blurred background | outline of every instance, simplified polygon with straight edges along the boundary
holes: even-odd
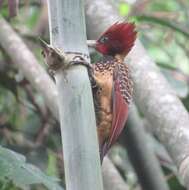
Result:
[[[23,71],[17,68],[9,53],[3,48],[0,41],[0,189],[5,190],[32,189],[61,189],[65,186],[64,182],[64,178],[60,131],[59,123],[51,113],[44,100],[43,96],[37,92],[36,88],[24,76]],[[163,74],[175,91],[187,110],[189,109],[189,4],[189,0],[108,0],[109,4],[114,7],[118,14],[128,20],[136,23],[138,32],[138,36],[150,56],[155,62]],[[35,56],[39,64],[48,72],[41,55],[41,47],[38,37],[40,37],[49,43],[48,21],[48,17],[46,1],[30,0],[10,1],[0,0],[0,17],[5,19],[7,22],[27,45],[29,49]],[[143,125],[147,131],[147,140],[154,152],[160,163],[166,180],[171,190],[184,190],[182,183],[178,177],[176,171],[175,166],[164,147],[161,144],[151,133],[148,121],[143,117],[141,112],[140,118]],[[138,180],[128,157],[127,149],[122,141],[123,135],[109,153],[109,156],[127,185],[128,189],[137,190],[141,189]],[[92,52],[93,63],[97,58],[96,54]],[[29,164],[26,165],[25,158]]]

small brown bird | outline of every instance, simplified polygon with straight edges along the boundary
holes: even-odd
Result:
[[[128,106],[131,101],[133,89],[132,81],[129,72],[128,66],[124,64],[124,59],[131,49],[134,44],[136,37],[135,25],[132,23],[128,23],[125,22],[121,23],[115,23],[102,34],[96,42],[94,46],[97,51],[101,53],[103,57],[101,61],[93,64],[91,79],[92,78],[92,86],[95,108],[97,123],[97,128],[99,141],[101,161],[107,152],[110,148],[115,142],[123,129],[127,119],[128,115]]]

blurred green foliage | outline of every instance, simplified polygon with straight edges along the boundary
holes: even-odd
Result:
[[[32,179],[37,183],[42,183],[48,187],[56,182],[46,175],[54,176],[64,180],[63,165],[61,145],[60,131],[58,123],[53,117],[44,103],[43,99],[33,88],[21,72],[14,68],[14,65],[3,50],[0,48],[0,144],[7,149],[0,148],[0,189],[5,190],[17,190],[22,187],[32,183]],[[175,90],[189,111],[189,52],[188,37],[184,33],[189,33],[189,11],[189,0],[169,0],[165,1],[161,0],[152,0],[129,1],[123,0],[109,0],[112,4],[122,16],[137,23],[138,36],[152,58],[157,64],[161,71]],[[25,41],[28,46],[38,59],[40,63],[44,66],[41,55],[41,49],[36,39],[38,35],[48,40],[48,24],[44,18],[45,12],[43,1],[38,1],[33,0],[29,1],[20,1],[19,10],[19,14],[13,18],[9,18],[8,6],[5,2],[0,8],[0,12]],[[27,174],[22,172],[18,172],[23,166],[27,168],[27,171],[33,171],[33,166],[26,164],[24,157],[15,153],[16,156],[12,156],[8,149],[15,151],[24,154],[28,161],[45,171],[44,173],[37,169],[37,174],[33,173],[35,180]],[[172,190],[182,190],[183,188],[172,170],[164,169],[168,181]],[[125,164],[120,171],[127,181],[132,181],[131,189],[137,188],[137,182],[135,177],[133,177],[134,173],[130,166],[126,167]],[[122,159],[127,166],[129,164],[126,158],[125,151],[120,150],[113,153],[118,159]],[[46,188],[39,186],[29,186],[34,190],[40,190]],[[17,171],[20,175],[10,173],[9,169]],[[12,159],[11,163],[7,162],[8,158]],[[28,180],[22,180],[22,177],[26,178]],[[8,154],[2,153],[2,150]],[[173,176],[168,178],[171,174]]]
[[[121,16],[125,16],[128,15],[129,11],[130,11],[130,7],[128,3],[120,3],[119,8],[119,12]]]
[[[188,11],[189,5],[189,1],[185,0],[177,0],[179,1],[169,0],[165,1],[161,0],[152,0],[154,1],[146,0],[136,1],[136,3],[132,5],[130,10],[125,16],[127,20],[136,21],[138,29],[138,34],[140,39],[148,52],[160,68],[162,72],[168,80],[170,84],[176,91],[179,97],[185,100],[186,98],[188,101],[189,75],[189,46],[187,45],[189,41],[189,35],[188,22],[189,16]],[[129,5],[124,1],[120,1],[120,5],[124,10],[124,7]],[[121,8],[119,13],[122,14]]]
[[[0,156],[1,154],[0,161],[0,180],[7,180],[11,182],[11,181],[19,187],[24,189],[30,184],[42,184],[46,186],[49,190],[64,190],[58,185],[57,184],[57,179],[48,176],[41,172],[38,168],[33,165],[25,163],[25,157],[21,155],[7,149],[0,146]]]

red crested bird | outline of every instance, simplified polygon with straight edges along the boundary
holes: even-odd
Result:
[[[130,75],[128,67],[124,62],[124,58],[129,52],[133,46],[136,39],[136,35],[135,26],[133,23],[128,23],[124,22],[122,23],[115,23],[102,34],[93,46],[99,52],[104,56],[101,61],[94,64],[93,63],[91,76],[92,86],[95,108],[97,123],[97,128],[99,143],[101,162],[107,152],[110,148],[115,142],[123,129],[127,119],[128,115],[128,106],[131,101],[133,89],[132,81]]]
[[[132,90],[133,92],[132,81],[129,72],[128,66],[124,64],[124,58],[129,52],[133,46],[136,39],[136,35],[135,26],[133,23],[128,23],[125,22],[121,23],[116,23],[106,30],[93,45],[97,51],[101,53],[103,57],[101,61],[94,64],[92,66],[85,62],[83,58],[79,56],[75,56],[75,60],[72,61],[72,64],[79,63],[88,66],[91,80],[94,101],[97,124],[97,128],[101,161],[107,152],[110,148],[115,142],[123,129],[127,119],[128,115],[128,107],[132,97]],[[49,69],[53,69],[55,71],[62,66],[62,56],[61,52],[57,49],[50,46],[43,41],[41,41],[43,46],[43,54],[49,67]]]

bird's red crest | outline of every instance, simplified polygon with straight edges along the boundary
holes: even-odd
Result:
[[[126,56],[131,49],[134,44],[136,37],[137,32],[135,30],[135,24],[133,23],[128,23],[124,22],[122,23],[116,23],[114,24],[103,33],[97,41],[96,48],[96,50],[105,55],[110,55],[115,56],[113,55],[120,54]]]

